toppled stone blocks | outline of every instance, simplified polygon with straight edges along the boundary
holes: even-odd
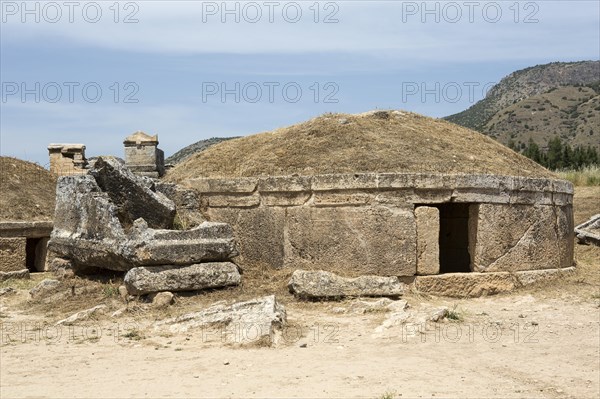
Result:
[[[137,218],[143,218],[151,228],[172,228],[176,210],[175,204],[164,195],[155,191],[152,180],[141,178],[135,175],[125,166],[112,157],[99,157],[90,173],[95,179],[101,190],[107,194],[113,204],[117,207],[119,220],[123,226],[130,226]]]
[[[228,286],[239,285],[241,278],[236,265],[230,262],[211,262],[180,267],[176,266],[167,266],[139,267],[131,269],[125,276],[124,282],[129,294],[136,295],[142,295],[158,291],[193,291]]]
[[[203,328],[214,327],[218,330],[211,334],[206,334],[206,338],[212,336],[220,343],[224,341],[236,345],[247,345],[268,346],[275,343],[280,332],[286,324],[287,320],[285,307],[276,300],[275,295],[264,297],[238,303],[228,306],[224,304],[216,304],[202,311],[188,314],[156,323],[154,328],[159,329],[166,327],[172,333],[185,332],[194,328]]]
[[[154,220],[154,226],[172,224],[171,210],[175,211],[174,205],[167,198],[152,191],[152,183],[130,173],[114,160],[104,161],[100,158],[96,163],[100,170],[93,169],[90,175],[61,177],[58,182],[54,229],[48,247],[56,256],[71,260],[78,266],[93,267],[121,271],[126,271],[136,266],[157,265],[186,265],[209,261],[227,261],[237,254],[231,226],[221,223],[204,222],[191,230],[177,230],[153,229],[144,217]],[[97,183],[97,179],[104,181],[104,189]],[[154,209],[158,209],[159,217],[153,214]],[[138,198],[131,200],[130,195]]]
[[[323,271],[315,271],[297,270],[293,273],[288,285],[289,291],[300,298],[309,299],[340,298],[347,297],[382,296],[398,297],[403,294],[406,286],[396,277],[368,276],[362,276],[354,278],[345,278],[329,272]]]
[[[600,246],[600,214],[596,214],[589,219],[585,222],[579,225],[575,229],[575,233],[577,237],[579,243],[588,244],[592,244]]]

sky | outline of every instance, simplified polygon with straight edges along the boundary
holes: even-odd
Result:
[[[248,135],[294,124],[328,112],[358,113],[374,109],[403,109],[438,118],[464,110],[483,97],[491,86],[515,70],[553,61],[600,60],[600,5],[599,1],[252,1],[1,1],[0,37],[0,154],[24,159],[48,166],[48,143],[85,143],[87,157],[105,154],[123,156],[123,138],[138,130],[158,136],[166,157],[192,143],[206,138]]]

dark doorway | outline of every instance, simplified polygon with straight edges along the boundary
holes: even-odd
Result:
[[[440,232],[439,239],[440,273],[471,272],[471,263],[469,251],[469,208],[470,204],[456,203],[445,203],[437,206],[440,212]]]
[[[37,272],[36,264],[36,260],[37,250],[38,245],[43,238],[26,238],[26,265],[27,269],[31,272]]]

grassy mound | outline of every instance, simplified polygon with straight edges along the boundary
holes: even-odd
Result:
[[[54,214],[56,181],[56,177],[47,170],[33,163],[9,157],[0,157],[0,221],[33,221],[52,220]]]
[[[306,175],[336,173],[376,172],[437,173],[481,173],[538,177],[555,177],[551,172],[484,135],[448,122],[402,111],[372,111],[361,114],[326,114],[302,123],[268,132],[244,137],[217,144],[200,153],[196,154],[169,171],[166,180],[178,182],[192,177],[233,177],[271,175]]]

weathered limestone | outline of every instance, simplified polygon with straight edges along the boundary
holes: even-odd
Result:
[[[600,247],[600,214],[596,214],[587,221],[579,225],[575,229],[575,233],[579,242],[586,244],[594,244]]]
[[[419,206],[415,210],[415,214],[417,230],[417,275],[433,275],[438,274],[440,270],[439,255],[439,240],[440,224],[439,209],[432,207]]]
[[[85,145],[81,144],[50,144],[48,147],[50,162],[50,171],[60,176],[69,175],[85,174],[86,172],[85,168],[87,164],[87,161],[85,157]]]
[[[57,292],[61,285],[60,281],[56,280],[48,279],[44,279],[29,291],[30,295],[32,299],[40,299],[44,297]]]
[[[416,276],[414,283],[414,287],[418,292],[453,297],[476,297],[495,294],[512,291],[520,285],[513,274],[506,272],[484,273],[477,273],[454,273],[442,274],[434,276]]]
[[[202,328],[205,333],[204,338],[213,338],[218,342],[224,342],[237,345],[250,345],[267,346],[276,343],[278,335],[287,322],[285,307],[277,301],[274,295],[237,303],[230,306],[222,304],[214,305],[202,311],[188,314],[156,323],[154,328],[159,329],[166,327],[173,333],[180,333],[196,328]],[[212,326],[218,331],[205,331]]]
[[[471,224],[469,241],[471,258],[474,270],[480,272],[532,270],[571,267],[573,257],[573,223],[571,206],[566,207],[515,205],[481,204],[470,207],[471,211],[469,222]]]
[[[172,223],[175,208],[172,202],[162,195],[151,190],[153,184],[135,176],[112,161],[99,158],[91,175],[69,176],[58,178],[55,224],[48,246],[55,256],[72,260],[77,266],[94,267],[125,271],[137,266],[154,265],[185,265],[208,261],[228,260],[237,255],[231,227],[222,223],[204,222],[191,230],[170,230],[149,228],[145,216],[158,226]],[[103,182],[106,192],[97,184],[97,179]]]
[[[186,189],[176,184],[160,182],[155,185],[156,191],[163,194],[175,204],[176,208],[175,227],[179,227],[183,229],[188,229],[197,226],[206,220],[200,211],[206,207],[206,206],[196,192],[190,189]]]
[[[15,237],[38,238],[49,237],[53,227],[53,222],[49,221],[34,221],[30,222],[20,221],[0,221],[0,237],[14,238]]]
[[[241,277],[236,266],[232,263],[228,262],[211,262],[209,263],[195,264],[188,266],[169,266],[137,267],[129,270],[125,276],[124,282],[129,294],[136,295],[142,295],[159,291],[192,291],[237,285],[241,282]]]
[[[134,173],[139,175],[157,178],[164,175],[165,171],[164,160],[164,152],[156,147],[159,145],[158,135],[150,136],[141,131],[138,131],[125,138],[124,142],[125,150],[125,159],[127,167]]]
[[[416,271],[416,251],[415,222],[412,210],[392,209],[385,207],[353,208],[355,207],[331,208],[294,207],[286,210],[286,225],[284,266],[289,267],[307,269],[338,270],[341,266],[349,277],[367,274],[387,276],[413,276]]]
[[[560,277],[565,277],[574,274],[576,270],[575,267],[566,267],[568,268],[556,269],[532,270],[515,272],[515,276],[518,282],[522,286],[527,286],[544,282],[550,281]]]
[[[130,226],[137,218],[143,218],[151,228],[172,228],[175,215],[175,204],[164,195],[155,191],[153,182],[143,180],[136,176],[127,168],[122,165],[113,157],[99,157],[90,173],[95,179],[101,190],[107,194],[111,201],[117,208],[117,214],[122,226]]]
[[[5,281],[11,279],[29,279],[30,277],[30,273],[28,269],[21,269],[23,270],[4,272],[0,271],[0,282]]]
[[[0,238],[0,272],[9,272],[22,270],[27,268],[26,263],[26,237],[15,237],[13,238]]]
[[[75,323],[88,320],[88,319],[96,317],[97,315],[104,314],[107,308],[107,305],[99,305],[92,308],[84,310],[74,314],[67,318],[59,321],[54,325],[61,325],[70,326],[75,324]]]
[[[284,238],[285,210],[281,208],[262,207],[247,210],[241,213],[238,209],[216,208],[210,209],[209,214],[212,220],[218,220],[231,225],[235,235],[235,239],[238,244],[239,257],[235,259],[237,263],[258,269],[266,267],[278,269],[284,266]]]
[[[309,299],[330,298],[356,297],[367,296],[389,296],[394,297],[403,295],[405,286],[397,277],[363,276],[352,278],[345,278],[329,272],[323,271],[315,271],[297,270],[293,273],[288,285],[289,290],[295,295],[301,298]]]
[[[571,266],[573,249],[568,237],[572,218],[571,211],[573,188],[570,183],[557,180],[507,176],[417,173],[358,173],[308,176],[281,176],[230,178],[192,178],[183,183],[198,193],[206,207],[207,219],[232,223],[241,253],[236,261],[243,269],[280,268],[337,271],[342,264],[346,276],[374,275],[393,276],[433,275],[439,272],[439,242],[435,237],[442,217],[427,219],[424,208],[450,203],[467,204],[474,209],[471,221],[471,256],[477,255],[479,265],[477,271],[509,271],[564,267]],[[536,208],[525,216],[525,222],[537,225],[522,232],[530,238],[519,242],[519,227],[506,235],[511,225],[521,223],[518,208]],[[539,243],[540,250],[529,252],[527,240]],[[506,227],[494,237],[494,230],[504,219]],[[495,254],[493,258],[487,251],[490,244]],[[512,219],[500,216],[502,212],[513,215]],[[490,237],[487,245],[482,244],[483,236]],[[534,222],[539,216],[546,221]],[[498,214],[496,218],[484,215]]]

